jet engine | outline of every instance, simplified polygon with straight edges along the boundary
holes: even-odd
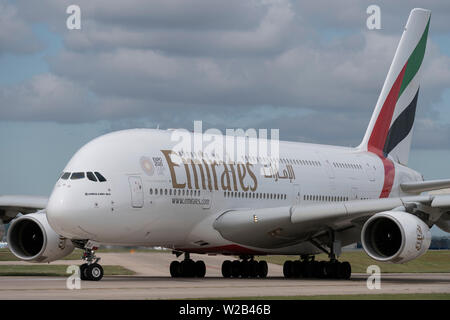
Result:
[[[361,235],[362,244],[365,251],[370,257],[377,261],[383,262],[400,263],[404,263],[419,257],[427,251],[431,242],[431,233],[429,227],[419,218],[411,214],[400,211],[386,211],[374,215],[364,224]]]
[[[49,226],[45,212],[39,212],[21,216],[13,221],[8,229],[7,240],[9,248],[15,256],[22,260],[30,262],[51,262],[63,258],[73,251],[74,247],[71,241],[60,236]]]

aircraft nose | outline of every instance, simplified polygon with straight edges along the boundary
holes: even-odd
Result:
[[[46,210],[47,220],[56,233],[68,238],[76,238],[80,237],[81,229],[79,228],[80,224],[80,210],[79,206],[69,190],[59,188],[54,190],[49,199]]]
[[[67,211],[68,206],[66,206],[67,198],[62,191],[58,189],[53,191],[50,197],[47,205],[46,210],[47,219],[52,228],[59,234],[65,236],[64,231],[66,229],[69,222],[69,215]]]

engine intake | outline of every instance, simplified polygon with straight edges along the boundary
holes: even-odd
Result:
[[[431,233],[428,226],[422,220],[411,214],[399,211],[389,211],[379,213],[370,218],[363,226],[361,237],[364,250],[371,258],[381,262],[404,263],[419,257],[427,251],[431,242]]]
[[[49,225],[45,213],[34,213],[19,217],[12,222],[8,230],[7,239],[9,248],[16,257],[22,260],[32,262],[50,262],[61,258],[71,253],[74,249],[73,244],[66,239],[59,236]]]

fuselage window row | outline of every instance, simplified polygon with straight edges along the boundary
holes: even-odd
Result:
[[[152,195],[159,196],[157,195],[163,196],[161,195],[170,196],[200,196],[200,190],[183,190],[179,189],[177,190],[173,189],[151,188],[149,190],[149,194]]]
[[[360,164],[344,163],[337,162],[333,162],[333,166],[336,168],[347,169],[362,170],[362,166]]]
[[[320,195],[304,195],[302,200],[309,201],[329,202],[335,202],[348,201],[349,199],[348,197],[342,196],[338,196]]]

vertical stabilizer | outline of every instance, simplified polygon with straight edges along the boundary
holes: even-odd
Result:
[[[430,20],[431,11],[417,8],[411,11],[407,23],[385,81],[370,122],[360,148],[373,152],[384,157],[390,156],[399,163],[407,165],[408,161],[417,102],[419,90],[420,74],[422,63],[424,57]]]

